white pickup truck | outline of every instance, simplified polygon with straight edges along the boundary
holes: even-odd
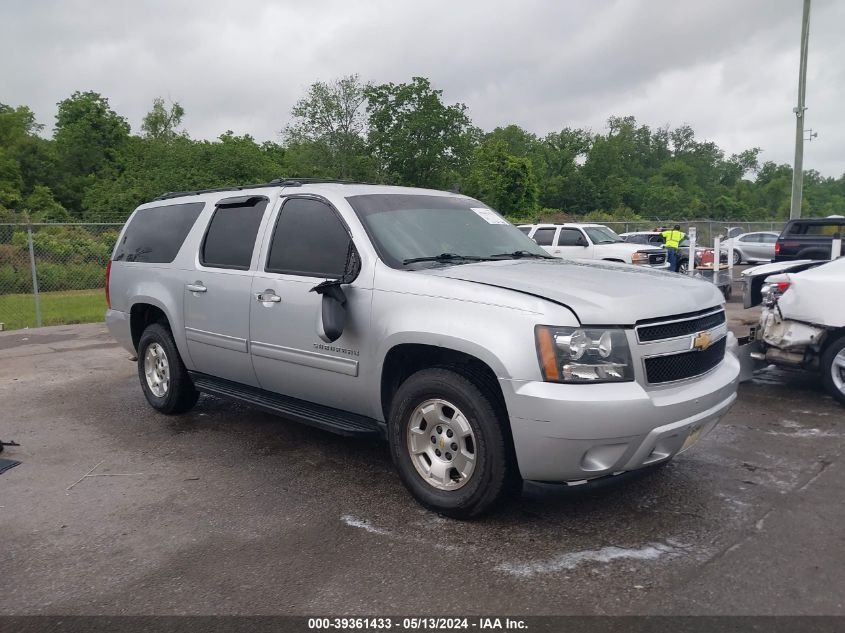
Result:
[[[611,229],[604,225],[581,223],[567,223],[558,225],[552,224],[540,224],[522,225],[518,227],[551,255],[567,259],[587,259],[613,261],[662,269],[668,269],[669,265],[665,248],[627,243]]]

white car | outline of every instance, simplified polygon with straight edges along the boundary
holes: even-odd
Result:
[[[763,308],[757,335],[759,349],[750,356],[758,361],[819,371],[822,383],[831,395],[845,405],[845,257],[799,272],[783,272],[766,276],[762,291]]]
[[[735,266],[745,262],[765,262],[775,260],[775,245],[779,236],[779,232],[763,231],[744,233],[727,239],[722,242],[720,250],[727,253],[729,249],[729,245],[733,242],[733,262]]]
[[[587,259],[612,261],[663,269],[668,269],[669,265],[665,248],[627,243],[609,227],[598,224],[567,223],[558,225],[546,224],[522,225],[518,227],[546,251],[554,256],[569,259]]]

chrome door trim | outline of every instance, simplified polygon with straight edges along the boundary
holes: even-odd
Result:
[[[255,356],[291,363],[342,374],[357,377],[359,364],[357,360],[341,358],[335,356],[256,341],[250,341],[251,352]]]
[[[242,338],[230,336],[189,327],[185,327],[186,338],[191,341],[230,350],[244,353],[248,352],[247,340]]]

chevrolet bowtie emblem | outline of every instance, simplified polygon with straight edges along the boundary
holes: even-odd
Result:
[[[699,351],[703,351],[707,349],[712,345],[713,341],[711,334],[708,332],[700,332],[694,336],[692,344],[692,348]]]

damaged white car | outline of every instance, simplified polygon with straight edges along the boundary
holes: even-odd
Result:
[[[768,275],[762,288],[763,309],[751,357],[755,360],[819,371],[824,387],[836,399],[845,405],[845,258],[841,258],[807,270]]]

